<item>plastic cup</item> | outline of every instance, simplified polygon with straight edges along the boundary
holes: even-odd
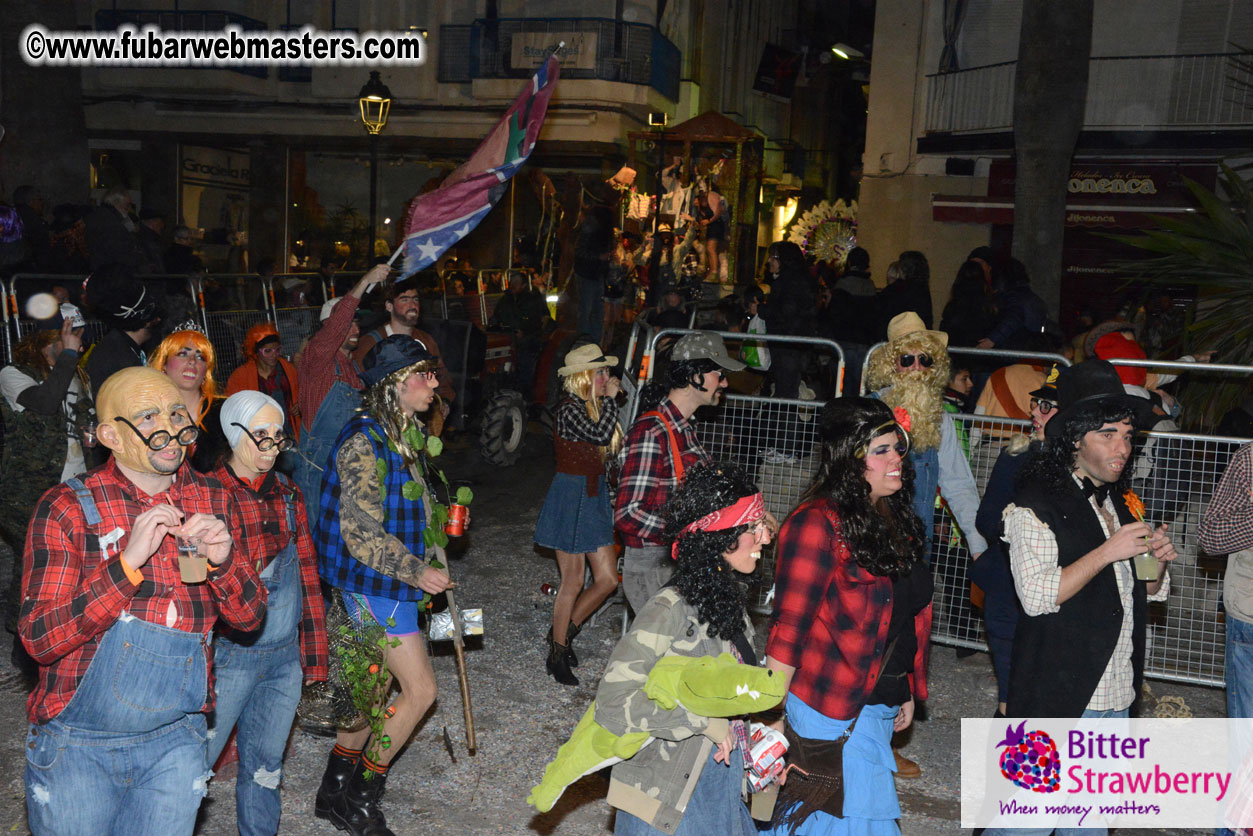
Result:
[[[1155,556],[1149,550],[1133,557],[1134,570],[1136,579],[1141,581],[1152,582],[1158,580],[1158,562]]]
[[[448,513],[448,520],[445,527],[445,532],[450,536],[459,536],[463,535],[466,527],[466,522],[468,515],[468,506],[453,503],[449,506]]]
[[[184,537],[176,534],[180,575],[183,582],[189,584],[201,583],[207,580],[208,569],[207,558],[200,551],[201,542],[199,537]]]
[[[82,444],[85,448],[93,448],[97,446],[97,422],[94,420],[87,420],[81,428]]]

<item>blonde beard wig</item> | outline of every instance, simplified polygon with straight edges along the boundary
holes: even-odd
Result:
[[[908,411],[911,421],[910,432],[915,450],[921,451],[939,447],[941,422],[943,413],[943,393],[950,377],[950,358],[943,343],[930,332],[916,332],[904,336],[874,352],[870,359],[867,378],[867,391],[876,391],[889,386],[881,398],[891,407],[903,407]],[[896,368],[896,358],[903,354],[915,354],[928,353],[935,361],[929,369],[900,373]]]

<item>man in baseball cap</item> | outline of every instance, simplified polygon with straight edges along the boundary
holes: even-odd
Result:
[[[615,500],[615,526],[624,539],[623,587],[632,608],[636,612],[668,581],[673,569],[660,511],[688,468],[712,461],[697,438],[691,417],[699,407],[717,405],[727,384],[725,372],[743,370],[746,364],[729,356],[721,337],[707,331],[684,335],[674,346],[666,376],[669,393],[657,408],[640,414],[628,433],[623,446],[625,455]]]

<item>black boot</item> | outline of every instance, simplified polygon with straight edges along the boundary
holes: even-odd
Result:
[[[573,641],[582,629],[580,625],[576,625],[572,620],[567,627],[567,637],[565,657],[566,662],[571,668],[578,667],[579,662],[573,650]]]
[[[379,802],[385,790],[386,774],[373,773],[368,780],[364,776],[365,768],[359,761],[352,770],[343,792],[333,807],[330,820],[338,828],[347,832],[352,836],[395,836],[387,826]]]
[[[350,759],[332,750],[315,800],[315,813],[316,817],[333,821],[333,807],[341,798],[348,781],[353,771],[361,769],[359,757]]]
[[[569,686],[578,686],[579,682],[571,671],[565,656],[568,651],[568,647],[557,643],[552,639],[550,634],[548,641],[548,654],[546,662],[547,672],[551,674],[558,683]]]

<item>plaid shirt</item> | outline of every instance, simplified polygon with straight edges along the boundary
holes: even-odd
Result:
[[[591,443],[600,446],[606,446],[612,441],[618,417],[618,405],[611,397],[601,397],[599,401],[600,420],[594,423],[587,411],[586,401],[576,397],[570,397],[560,403],[558,407],[555,427],[558,435],[567,440]]]
[[[82,479],[94,497],[102,522],[94,531],[88,529],[78,498],[67,484],[59,484],[43,495],[33,514],[25,548],[19,633],[30,655],[40,664],[39,682],[26,701],[30,721],[41,724],[57,716],[67,705],[92,660],[100,638],[124,610],[145,621],[205,636],[209,683],[204,710],[213,708],[212,657],[208,636],[218,618],[240,630],[251,630],[261,625],[267,594],[248,560],[234,560],[234,554],[211,572],[207,583],[185,585],[180,578],[175,537],[168,537],[139,572],[145,580],[137,586],[129,579],[121,560],[135,518],[156,504],[169,503],[189,517],[196,513],[212,514],[225,522],[232,533],[240,529],[238,514],[228,494],[214,478],[203,476],[186,466],[180,469],[170,489],[150,497],[135,487],[111,460]],[[113,531],[121,537],[109,544]]]
[[[280,551],[295,539],[302,592],[302,614],[299,630],[303,673],[306,679],[325,681],[328,673],[328,647],[325,626],[325,614],[317,566],[317,559],[307,521],[301,492],[294,483],[282,481],[272,471],[264,476],[258,490],[237,476],[224,461],[213,474],[229,492],[235,504],[241,526],[235,530],[240,554],[248,555],[251,563],[258,572],[262,571]],[[288,525],[286,503],[294,503],[295,532]]]
[[[855,563],[841,532],[833,501],[819,498],[802,503],[783,524],[777,543],[777,571],[772,626],[765,650],[770,657],[796,669],[788,690],[829,718],[847,720],[856,716],[874,690],[884,659],[892,610],[892,577],[872,575]],[[926,674],[932,607],[929,603],[914,619],[917,648],[910,682],[912,694],[921,700],[927,697]]]
[[[1229,554],[1253,548],[1253,445],[1244,445],[1236,453],[1221,477],[1210,502],[1201,520],[1199,530],[1199,544],[1206,553],[1213,555]]]
[[[639,417],[632,426],[623,444],[624,456],[615,503],[615,528],[622,533],[625,545],[636,548],[652,545],[664,545],[664,521],[660,512],[677,482],[667,430],[664,423],[655,417]],[[710,458],[699,442],[691,422],[683,417],[671,400],[667,399],[657,408],[665,417],[674,433],[685,469],[689,469],[700,463],[710,463]]]

